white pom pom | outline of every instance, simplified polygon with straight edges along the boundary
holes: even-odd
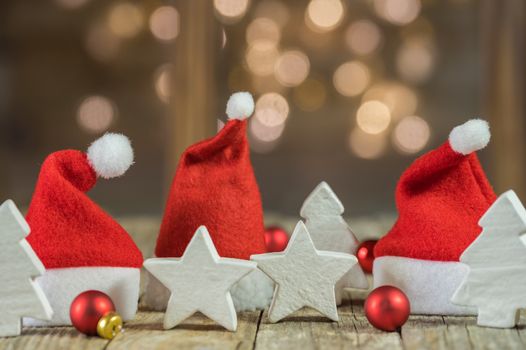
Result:
[[[235,119],[242,120],[247,118],[251,116],[254,110],[254,102],[252,96],[249,92],[239,92],[232,94],[227,103],[226,109],[226,113],[229,119]]]
[[[450,145],[453,150],[459,153],[466,155],[486,147],[490,140],[491,135],[490,134],[489,125],[486,121],[479,119],[472,119],[463,124],[456,127],[450,132],[449,139]]]
[[[112,133],[107,133],[92,143],[87,151],[88,160],[98,176],[107,179],[123,175],[133,163],[134,154],[129,140],[125,135]]]
[[[231,290],[231,293],[236,311],[240,312],[243,311],[253,311],[257,309],[264,309],[269,306],[273,295],[274,288],[274,284],[272,280],[260,270],[256,269],[244,277],[233,286]]]

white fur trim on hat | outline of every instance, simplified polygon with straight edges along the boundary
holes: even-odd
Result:
[[[257,309],[264,309],[270,305],[274,290],[274,282],[260,270],[256,269],[248,274],[234,285],[231,290],[231,293],[236,311],[254,311]]]
[[[374,259],[373,269],[374,288],[385,285],[391,285],[403,290],[410,302],[411,314],[440,315],[476,315],[476,308],[455,305],[451,301],[452,296],[469,271],[469,267],[463,263],[452,261],[435,261],[393,256],[382,256]]]
[[[125,135],[112,133],[107,133],[92,143],[87,150],[88,161],[98,176],[107,179],[123,175],[133,163],[134,153],[129,140]]]
[[[452,149],[457,152],[466,155],[486,147],[490,140],[491,135],[490,134],[489,124],[485,120],[479,119],[472,119],[463,124],[453,128],[449,136],[449,141]]]
[[[73,268],[59,268],[47,269],[44,275],[36,278],[36,282],[44,292],[53,310],[53,318],[49,321],[42,321],[24,317],[23,325],[32,326],[71,325],[70,306],[75,297],[86,290],[98,290],[107,294],[112,300],[117,311],[125,321],[134,319],[137,310],[140,285],[140,269],[123,267],[77,267]]]
[[[229,119],[235,119],[242,120],[246,119],[251,116],[254,111],[254,102],[252,96],[249,92],[237,92],[232,94],[227,103],[226,109],[226,113]]]

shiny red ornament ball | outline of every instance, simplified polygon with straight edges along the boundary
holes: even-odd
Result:
[[[366,299],[364,308],[366,317],[373,326],[384,331],[395,331],[407,321],[410,313],[410,302],[404,293],[399,289],[393,286],[382,286],[373,290]]]
[[[283,251],[286,247],[288,243],[288,236],[286,231],[281,228],[277,226],[266,227],[265,234],[265,241],[267,252],[278,252]]]
[[[378,240],[368,240],[361,243],[360,244],[357,249],[356,256],[361,267],[364,272],[368,273],[372,273],[373,268],[374,256],[374,248]]]
[[[78,295],[71,304],[70,309],[70,318],[73,325],[78,331],[87,335],[92,336],[97,335],[97,325],[100,319],[108,313],[115,311],[115,307],[110,297],[106,294],[100,291],[94,290],[88,290]]]

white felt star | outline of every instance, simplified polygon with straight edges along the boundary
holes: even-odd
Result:
[[[256,263],[238,259],[220,258],[206,227],[202,226],[198,228],[181,258],[153,258],[145,261],[144,267],[172,292],[169,300],[164,320],[164,328],[169,329],[174,327],[190,316],[199,311],[227,329],[233,331],[237,329],[237,317],[230,291],[231,287],[243,277],[256,268]]]
[[[276,287],[269,311],[269,322],[276,322],[305,306],[313,308],[334,321],[339,321],[336,304],[334,287],[338,280],[357,263],[356,256],[339,252],[317,251],[304,224],[301,220],[296,226],[287,246],[284,252],[252,255],[250,259],[257,262],[260,269],[276,282]]]

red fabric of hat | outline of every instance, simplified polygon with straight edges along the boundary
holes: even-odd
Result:
[[[402,175],[396,190],[396,200],[399,217],[392,229],[375,245],[375,257],[386,256],[395,256],[438,261],[458,261],[461,254],[481,232],[477,222],[495,200],[496,196],[482,169],[477,156],[474,152],[486,146],[490,137],[488,124],[482,120],[475,119],[453,129],[447,142],[440,147],[418,158]]]
[[[199,226],[204,225],[209,231],[219,255],[225,257],[249,259],[251,254],[265,253],[263,215],[260,194],[251,163],[248,143],[246,133],[248,117],[252,114],[254,108],[252,98],[249,93],[236,93],[230,99],[227,106],[227,113],[230,119],[219,133],[211,138],[190,146],[181,156],[170,191],[155,251],[156,257],[180,257]]]
[[[90,266],[141,267],[143,261],[142,254],[125,230],[111,217],[85,194],[95,185],[97,175],[107,178],[122,175],[133,162],[133,153],[127,137],[117,134],[107,134],[90,146],[87,154],[74,150],[66,150],[53,153],[47,157],[42,166],[26,219],[32,230],[27,239],[47,269]]]

